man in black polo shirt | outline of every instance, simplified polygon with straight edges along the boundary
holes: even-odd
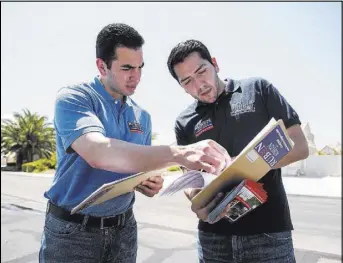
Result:
[[[293,162],[307,158],[308,154],[308,145],[300,126],[301,122],[296,112],[272,84],[263,78],[252,78],[241,80],[219,79],[218,74],[219,68],[215,59],[211,57],[209,51],[200,41],[189,40],[180,43],[172,49],[168,59],[168,67],[171,74],[178,82],[196,101],[181,113],[176,121],[175,130],[178,145],[186,145],[205,139],[213,139],[225,148],[233,159],[273,117],[284,121],[288,134],[295,144],[293,150],[260,180],[268,194],[268,199],[266,203],[235,222],[231,223],[221,216],[220,220],[213,224],[206,223],[208,214],[219,199],[218,196],[205,207],[198,209],[191,207],[200,219],[198,227],[198,253],[200,262],[269,262],[276,263],[295,262],[291,230],[293,230],[288,203],[282,180],[280,168]],[[194,190],[186,193],[190,199],[198,192]]]

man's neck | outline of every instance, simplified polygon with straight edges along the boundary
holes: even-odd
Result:
[[[219,96],[223,93],[227,84],[226,82],[218,78],[217,79],[217,84],[216,82],[217,91],[217,95],[215,101],[213,102],[211,103],[214,103],[218,100]],[[198,102],[205,104],[212,104],[208,102],[201,101],[198,99],[197,98]]]
[[[227,84],[226,82],[218,78],[218,85],[217,83],[218,89],[218,96],[216,97],[219,97],[224,91]]]
[[[112,97],[115,99],[122,101],[120,102],[123,103],[124,101],[124,96],[118,93],[111,90],[108,86],[106,82],[102,77],[101,75],[99,79],[104,88],[111,96]]]

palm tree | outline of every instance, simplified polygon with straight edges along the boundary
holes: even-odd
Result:
[[[55,138],[55,131],[51,124],[47,122],[47,117],[36,114],[24,109],[23,114],[15,113],[14,116],[14,120],[4,120],[1,124],[1,152],[6,154],[10,152],[16,152],[17,160],[17,169],[20,169],[23,162],[25,160],[29,162],[33,161],[33,157],[36,153],[41,158],[49,158],[56,149]]]

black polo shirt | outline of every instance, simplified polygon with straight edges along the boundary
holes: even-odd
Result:
[[[225,148],[231,156],[237,156],[243,149],[269,121],[273,116],[276,120],[282,119],[287,129],[293,125],[301,123],[297,114],[295,111],[273,85],[266,80],[261,78],[248,78],[250,79],[238,80],[227,79],[227,84],[224,91],[214,103],[208,104],[196,101],[192,104],[179,115],[176,121],[175,128],[176,137],[178,145],[184,145],[191,144],[206,139],[213,139]],[[269,195],[267,202],[258,208],[252,211],[240,219],[233,223],[228,222],[225,218],[214,224],[209,224],[200,220],[198,226],[201,231],[220,233],[230,235],[247,235],[268,232],[279,232],[289,230],[293,230],[288,203],[281,176],[281,169],[270,170],[260,181]]]

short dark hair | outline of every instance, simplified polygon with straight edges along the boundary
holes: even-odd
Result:
[[[109,69],[111,67],[112,61],[116,59],[116,49],[119,47],[124,47],[132,49],[137,49],[142,47],[144,43],[143,37],[132,27],[122,23],[113,23],[104,27],[99,33],[97,37],[96,44],[96,57],[102,59],[106,64]]]
[[[185,41],[178,44],[172,49],[168,58],[168,62],[167,63],[170,74],[178,81],[178,79],[174,70],[174,66],[179,63],[182,63],[190,54],[194,52],[198,52],[201,57],[202,58],[209,61],[213,65],[212,58],[209,51],[205,45],[201,42],[197,40],[190,39],[190,40]]]

